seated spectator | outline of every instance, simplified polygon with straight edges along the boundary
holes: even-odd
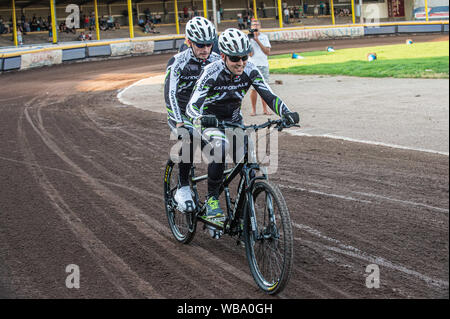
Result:
[[[65,22],[62,22],[59,26],[59,31],[62,32],[67,32],[67,28],[65,24]]]
[[[29,22],[26,19],[23,24],[24,35],[25,34],[31,32],[31,30]]]
[[[4,23],[3,24],[3,19],[0,15],[0,34],[6,33],[4,32],[6,31],[5,28],[6,30]]]
[[[86,40],[86,36],[84,32],[81,32],[80,36],[77,38],[81,41],[85,41]]]
[[[108,29],[115,29],[115,25],[113,16],[111,15],[109,15],[107,21]]]
[[[146,25],[145,23],[144,33],[152,33],[154,34],[159,33],[159,32],[155,30],[155,26],[151,21],[147,21]]]

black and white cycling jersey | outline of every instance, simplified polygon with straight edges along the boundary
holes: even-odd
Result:
[[[213,52],[211,54],[207,60],[202,60],[195,57],[191,49],[189,49],[177,54],[169,60],[166,71],[165,86],[164,92],[169,119],[177,123],[183,122],[183,116],[185,113],[187,105],[196,82],[199,78],[201,73],[205,66],[220,59],[220,55]]]
[[[202,115],[214,115],[220,120],[239,122],[242,120],[241,106],[243,98],[252,85],[258,93],[275,113],[280,116],[291,111],[278,96],[276,96],[264,79],[257,67],[248,61],[242,76],[236,76],[231,73],[222,59],[208,65],[204,70],[196,84],[186,110],[186,115],[192,119],[196,119]]]

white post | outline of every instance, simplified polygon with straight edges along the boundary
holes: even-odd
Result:
[[[364,23],[363,12],[363,7],[362,0],[359,0],[360,10],[360,24],[363,24]]]
[[[213,21],[216,28],[217,30],[218,28],[217,15],[217,11],[216,0],[212,0],[212,4],[213,16]]]

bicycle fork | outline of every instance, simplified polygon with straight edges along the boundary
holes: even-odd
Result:
[[[248,212],[248,216],[250,223],[251,229],[249,229],[251,238],[255,241],[262,240],[277,238],[279,237],[274,213],[273,200],[272,196],[270,194],[266,194],[265,203],[267,211],[268,225],[266,226],[263,225],[264,229],[261,233],[257,222],[256,209],[254,199],[252,192],[253,187],[249,187],[246,191],[246,200],[244,210]],[[263,216],[264,220],[267,216]]]

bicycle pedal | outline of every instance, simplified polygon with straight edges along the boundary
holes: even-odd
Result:
[[[210,236],[214,239],[221,239],[219,238],[223,235],[223,231],[219,230],[216,229],[210,226],[206,226],[206,229]]]

